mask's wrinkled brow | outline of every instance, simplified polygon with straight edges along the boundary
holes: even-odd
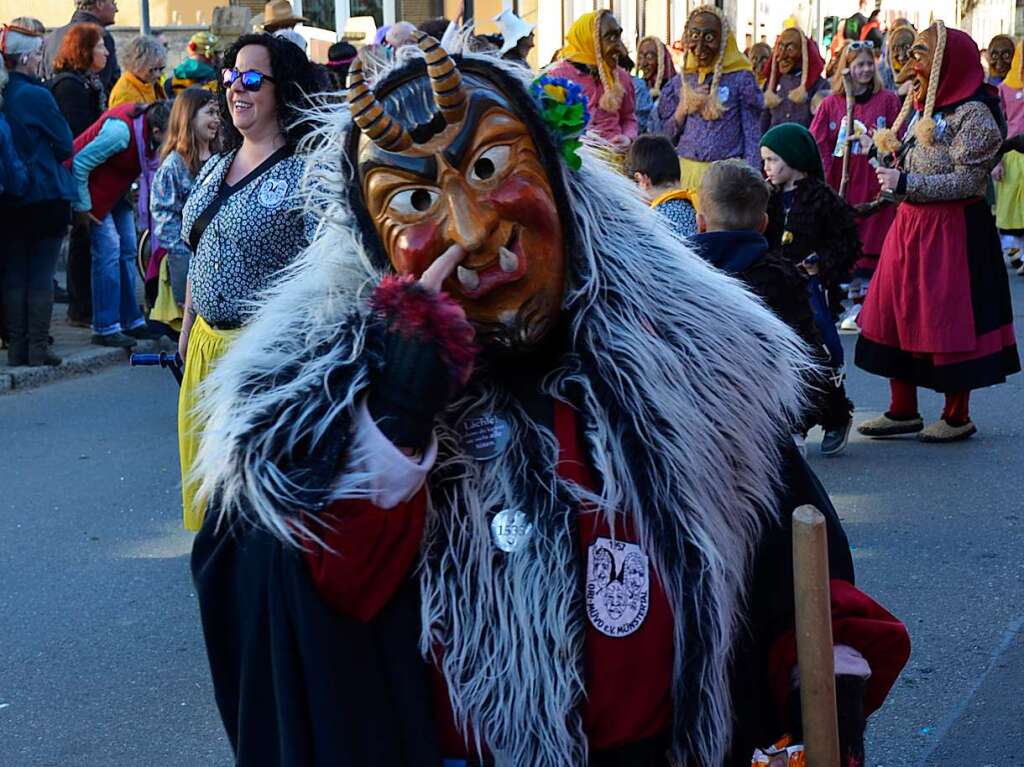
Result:
[[[387,152],[374,144],[366,149],[366,155],[359,165],[361,177],[365,177],[371,170],[382,167],[407,171],[432,182],[436,179],[438,167],[436,157],[430,156],[417,157],[402,153]],[[454,167],[461,167],[466,154],[471,147],[482,114],[489,108],[496,106],[510,111],[509,105],[502,99],[498,99],[482,94],[474,94],[471,100],[460,129],[443,153],[446,160]]]

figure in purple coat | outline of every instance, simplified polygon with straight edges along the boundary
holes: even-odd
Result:
[[[760,120],[764,105],[763,97],[749,61],[739,50],[727,19],[720,10],[712,6],[701,6],[692,11],[687,22],[684,40],[687,50],[684,70],[666,85],[658,102],[658,112],[662,133],[672,140],[680,157],[682,188],[696,191],[704,174],[712,161],[737,157],[742,158],[760,171],[761,166],[759,143],[761,135]]]

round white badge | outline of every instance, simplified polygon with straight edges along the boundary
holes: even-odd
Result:
[[[523,512],[510,509],[504,509],[496,514],[492,520],[491,525],[492,537],[497,548],[507,553],[512,553],[522,548],[532,534],[533,526]]]
[[[479,461],[491,460],[501,454],[509,444],[510,436],[510,427],[508,421],[500,414],[492,412],[477,412],[466,418],[462,423],[460,428],[464,450],[475,459]]]
[[[267,208],[277,208],[283,201],[287,193],[288,185],[286,181],[278,179],[269,179],[261,183],[258,194],[258,200],[261,205]]]

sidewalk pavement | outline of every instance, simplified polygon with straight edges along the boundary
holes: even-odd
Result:
[[[63,359],[62,365],[54,367],[11,367],[7,365],[6,351],[0,353],[0,394],[12,390],[19,390],[39,386],[50,382],[92,373],[111,365],[120,364],[127,365],[130,354],[128,350],[98,346],[91,343],[91,329],[71,326],[67,322],[67,304],[54,304],[50,333],[54,340],[52,351]],[[133,352],[175,351],[176,345],[168,338],[164,337],[153,341],[139,341]]]

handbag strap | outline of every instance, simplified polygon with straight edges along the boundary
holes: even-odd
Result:
[[[194,222],[189,234],[189,246],[193,253],[197,252],[199,243],[203,234],[230,194],[230,187],[222,185],[213,199]]]

